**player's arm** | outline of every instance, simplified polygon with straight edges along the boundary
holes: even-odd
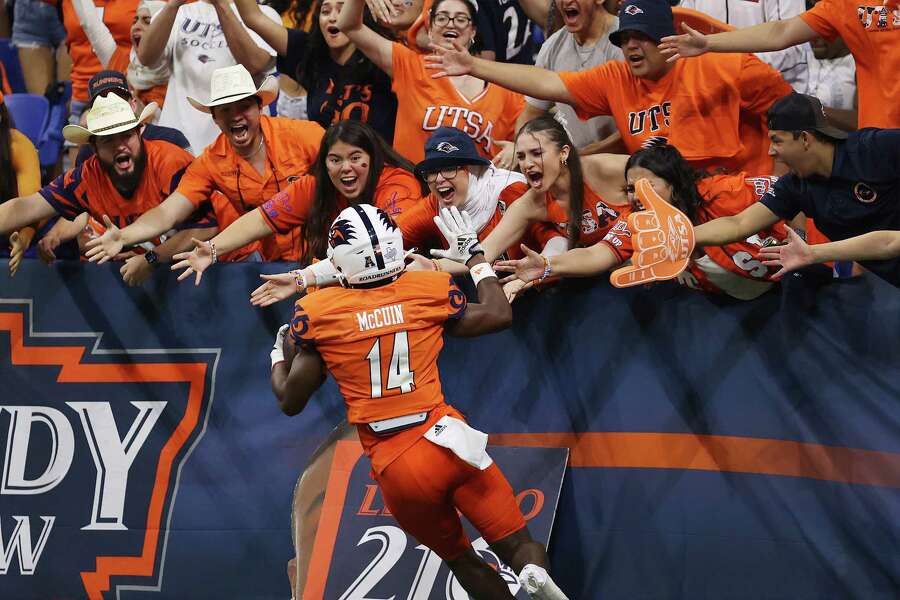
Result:
[[[381,36],[363,23],[363,16],[364,4],[363,0],[347,0],[339,13],[336,25],[373,63],[390,76],[393,76],[393,49],[392,42]]]
[[[781,219],[762,202],[757,202],[736,215],[716,219],[695,227],[695,236],[696,246],[718,246],[743,240],[752,235],[777,223]]]
[[[257,33],[260,37],[264,41],[276,51],[279,56],[286,56],[288,51],[288,31],[281,23],[277,23],[264,14],[255,0],[235,0],[235,4],[242,20],[247,27]]]
[[[450,50],[439,46],[432,46],[433,54],[425,57],[426,68],[436,71],[433,77],[455,76],[469,74],[486,81],[495,83],[510,90],[540,99],[574,105],[576,101],[560,77],[556,72],[534,66],[495,62],[472,56],[467,50],[454,41],[454,49]]]
[[[771,21],[750,27],[731,31],[705,35],[684,24],[685,34],[663,37],[659,46],[661,53],[668,56],[670,61],[678,58],[696,56],[709,52],[733,53],[738,52],[759,52],[776,51],[814,40],[818,35],[800,16],[784,20]]]
[[[168,0],[166,4],[153,19],[141,38],[141,42],[137,48],[137,55],[141,64],[150,67],[157,67],[164,55],[165,49],[173,28],[178,9],[187,0]]]
[[[174,192],[160,204],[143,214],[134,222],[124,228],[120,229],[113,224],[105,214],[103,218],[107,231],[100,237],[87,243],[86,256],[93,262],[102,263],[112,259],[125,248],[154,238],[168,231],[189,217],[197,209],[181,192]]]
[[[476,284],[479,303],[469,303],[464,314],[460,319],[448,321],[447,330],[450,334],[459,337],[472,337],[498,331],[507,328],[511,325],[513,316],[511,307],[497,277],[481,253],[475,255],[466,263]]]
[[[272,389],[284,414],[291,416],[298,414],[304,409],[312,395],[324,383],[326,371],[320,355],[314,350],[298,348],[289,332],[289,325],[283,325],[277,335],[271,355],[272,360],[271,383]]]
[[[243,65],[252,74],[258,74],[266,72],[274,66],[275,60],[267,51],[256,44],[231,6],[231,0],[212,0],[228,47],[238,64]]]
[[[57,214],[56,210],[39,192],[25,196],[15,198],[0,204],[0,235],[7,235],[14,231]]]

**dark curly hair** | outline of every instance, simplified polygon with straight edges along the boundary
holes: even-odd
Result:
[[[671,185],[672,189],[672,195],[671,204],[684,213],[693,224],[698,224],[698,209],[706,202],[697,189],[697,182],[710,175],[693,169],[674,146],[665,144],[640,150],[631,155],[626,164],[625,171],[626,178],[629,170],[635,167],[641,167],[650,171]]]

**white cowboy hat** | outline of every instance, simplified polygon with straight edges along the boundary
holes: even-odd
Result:
[[[76,144],[87,144],[92,136],[107,136],[130,130],[147,122],[153,117],[157,109],[157,104],[152,102],[145,107],[139,116],[136,116],[129,102],[112,92],[105,96],[101,95],[96,98],[91,108],[86,115],[86,128],[79,125],[66,125],[63,129],[63,135],[66,140]]]
[[[205,113],[210,113],[210,107],[232,103],[251,96],[259,97],[264,107],[274,101],[278,93],[278,83],[276,79],[270,76],[266,77],[258,88],[254,83],[253,78],[244,66],[238,65],[217,69],[213,72],[210,85],[210,99],[207,104],[189,96],[187,98],[193,107]]]

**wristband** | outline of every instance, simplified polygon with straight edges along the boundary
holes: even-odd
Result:
[[[470,270],[470,275],[476,287],[484,279],[492,277],[496,279],[497,277],[490,264],[485,262],[473,266]]]
[[[301,269],[297,269],[290,272],[294,275],[295,283],[297,290],[301,291],[306,289],[306,281]]]
[[[440,272],[442,271],[440,264],[441,263],[438,263],[436,259],[431,259],[435,271]]]
[[[217,260],[217,251],[214,243],[211,240],[207,242],[209,245],[211,252],[211,262],[216,264]]]
[[[537,285],[543,283],[548,277],[551,273],[551,266],[549,258],[541,254],[545,267],[543,273],[539,278],[532,280],[533,285]]]

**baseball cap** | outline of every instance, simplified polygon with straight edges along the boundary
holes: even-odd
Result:
[[[447,167],[465,165],[491,165],[490,161],[479,154],[473,141],[465,132],[453,127],[440,127],[427,139],[425,147],[425,158],[415,166],[415,172],[420,178],[424,178],[425,173],[432,172]]]
[[[119,92],[125,92],[130,97],[130,91],[126,77],[122,72],[111,70],[104,70],[99,72],[90,79],[88,85],[88,91],[91,101],[100,95],[107,95],[110,91]]]
[[[774,103],[767,113],[767,121],[769,130],[796,131],[816,131],[828,137],[838,140],[842,140],[848,137],[847,132],[840,130],[829,123],[821,102],[815,97],[794,92]]]
[[[619,29],[609,35],[610,42],[621,48],[621,35],[627,31],[635,31],[643,33],[658,43],[663,37],[675,35],[671,3],[667,0],[626,0],[621,6],[619,12]]]

